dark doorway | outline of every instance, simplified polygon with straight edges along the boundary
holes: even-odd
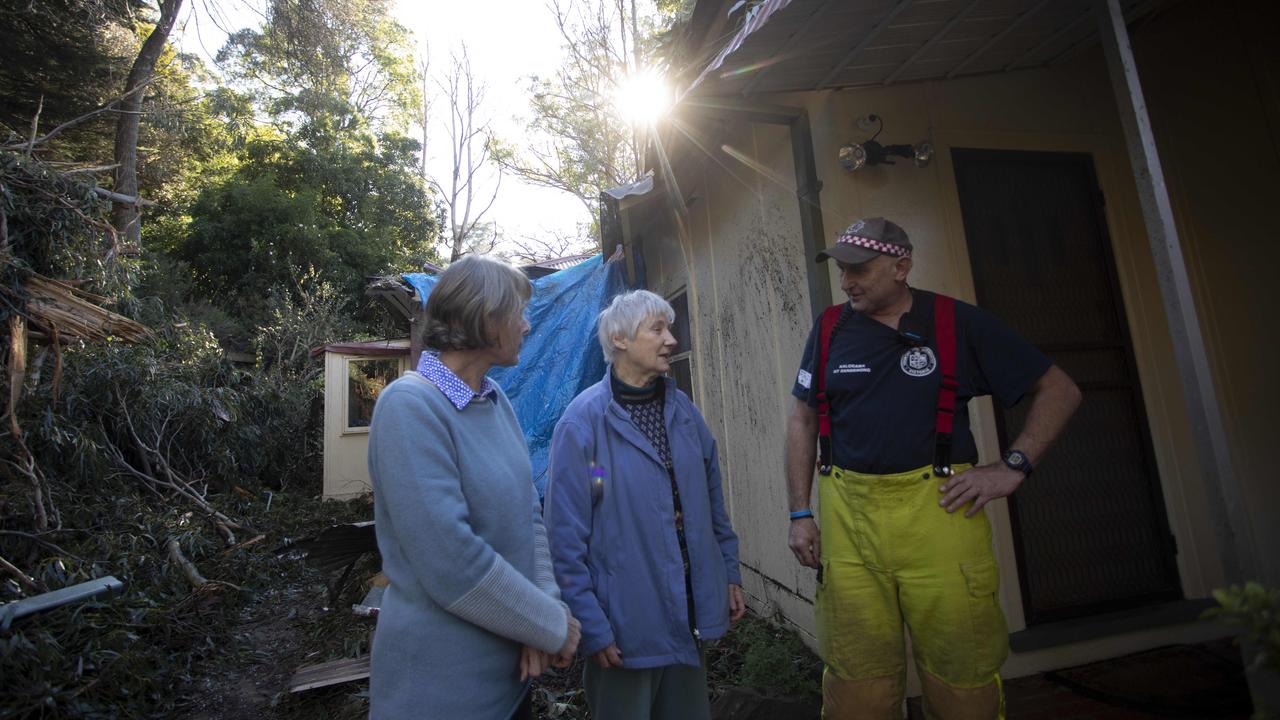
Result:
[[[1081,154],[955,149],[953,155],[964,224],[979,302],[1046,353],[1079,384],[1085,399],[1071,425],[1034,474],[1009,501],[1025,612],[1028,625],[1178,599],[1182,594],[1143,402],[1103,210],[1103,203],[1091,157]],[[1021,430],[1029,402],[1009,410],[996,409],[1001,445],[1005,449]]]

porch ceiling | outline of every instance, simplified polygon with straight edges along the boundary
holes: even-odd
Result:
[[[1098,42],[1093,0],[766,0],[756,6],[728,42],[707,52],[718,53],[686,91],[704,95],[737,95],[874,86],[999,72],[1055,64]],[[1122,0],[1126,21],[1131,25],[1178,0]]]

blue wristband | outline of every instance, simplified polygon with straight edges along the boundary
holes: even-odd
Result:
[[[794,520],[806,518],[813,518],[815,513],[810,509],[804,509],[802,510],[790,512],[790,519]]]

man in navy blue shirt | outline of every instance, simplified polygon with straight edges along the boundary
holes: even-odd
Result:
[[[998,577],[984,505],[1015,491],[1059,434],[1081,401],[1078,388],[1060,368],[992,315],[967,303],[954,301],[954,322],[935,325],[936,295],[908,285],[913,248],[904,230],[886,219],[872,218],[852,224],[817,260],[836,259],[847,298],[831,333],[823,376],[830,423],[830,459],[819,485],[821,533],[809,508],[819,423],[820,318],[811,332],[793,390],[796,401],[788,427],[787,465],[791,522],[789,544],[800,563],[820,570],[816,608],[819,650],[824,660],[824,717],[829,718],[896,718],[903,697],[906,663],[902,626],[908,625],[929,716],[941,718],[994,718],[1003,715],[998,672],[1007,654],[1007,628],[996,597]],[[968,400],[984,394],[1009,407],[1027,398],[1030,404],[1025,427],[999,461],[977,467],[978,452],[968,425]],[[938,411],[943,372],[939,366],[948,354],[955,360],[955,405],[949,442],[939,444]],[[939,449],[949,462],[952,474],[941,477],[935,469]]]

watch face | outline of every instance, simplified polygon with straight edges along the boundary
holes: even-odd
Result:
[[[1007,462],[1012,465],[1017,466],[1021,466],[1027,462],[1025,455],[1017,451],[1012,451],[1007,456]]]

